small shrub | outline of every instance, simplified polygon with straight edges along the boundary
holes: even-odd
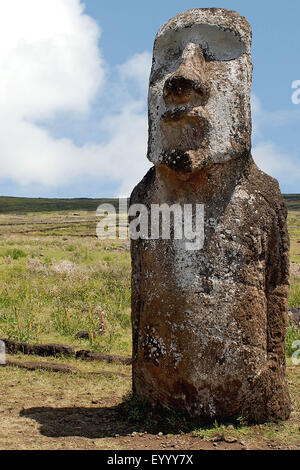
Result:
[[[27,252],[26,254],[23,250],[14,248],[15,249],[12,249],[6,250],[6,255],[7,257],[11,257],[14,260],[18,260],[16,259],[27,257]]]

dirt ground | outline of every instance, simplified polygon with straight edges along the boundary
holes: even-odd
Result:
[[[131,450],[135,449],[158,450],[177,450],[181,449],[194,450],[206,449],[211,450],[300,449],[299,429],[300,423],[300,414],[294,409],[289,421],[276,425],[247,427],[237,430],[227,425],[226,432],[222,434],[216,429],[215,433],[211,431],[207,436],[194,432],[164,435],[160,432],[153,433],[146,426],[132,424],[120,415],[118,407],[125,392],[130,389],[130,366],[122,366],[122,370],[128,373],[128,377],[113,376],[113,371],[120,370],[121,366],[109,366],[112,373],[111,377],[98,377],[92,374],[88,381],[86,375],[55,373],[44,371],[29,371],[9,366],[0,368],[0,415],[1,419],[0,440],[0,449],[92,449]]]

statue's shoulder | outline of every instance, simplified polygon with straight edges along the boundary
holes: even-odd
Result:
[[[257,167],[257,165],[253,162],[250,170],[248,176],[245,181],[245,186],[260,206],[263,205],[270,211],[278,214],[279,212],[285,216],[286,216],[287,211],[284,199],[280,189],[278,181],[274,178],[267,174]]]
[[[134,204],[145,203],[151,195],[153,191],[153,187],[155,183],[156,173],[155,168],[154,166],[149,169],[149,170],[140,182],[136,185],[131,194],[130,199],[130,205]]]

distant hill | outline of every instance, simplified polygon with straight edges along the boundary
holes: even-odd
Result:
[[[68,199],[64,198],[32,198],[12,197],[0,196],[0,213],[40,212],[56,211],[79,210],[95,211],[100,204],[107,203],[113,204],[118,210],[118,199],[101,198],[97,199],[87,198],[72,198]],[[300,211],[300,194],[286,194],[284,197],[289,210]]]
[[[35,212],[61,211],[70,210],[82,210],[95,211],[100,204],[107,203],[114,205],[118,210],[118,199],[100,198],[102,199],[82,198],[63,199],[59,198],[34,198],[12,197],[0,196],[0,213],[4,213]]]
[[[284,196],[288,209],[289,210],[300,211],[300,194],[285,194]]]

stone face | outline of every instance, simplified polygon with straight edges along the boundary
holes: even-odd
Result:
[[[174,149],[179,153],[179,166],[183,155],[188,162],[186,172],[212,164],[226,162],[236,154],[250,151],[251,124],[250,103],[250,85],[252,72],[251,53],[251,30],[246,20],[236,13],[218,9],[200,9],[188,11],[172,19],[161,28],[155,39],[152,70],[150,78],[149,99],[149,136],[148,159],[156,165],[163,163],[176,170],[174,163]]]
[[[289,284],[289,240],[286,225],[286,210],[277,182],[257,168],[251,156],[251,116],[250,111],[251,65],[251,30],[246,20],[237,13],[220,9],[198,9],[188,11],[173,18],[160,29],[155,40],[149,94],[149,130],[148,159],[155,164],[132,192],[130,204],[143,204],[150,209],[152,204],[204,204],[204,246],[200,249],[186,250],[186,239],[131,239],[132,271],[133,380],[133,392],[151,402],[197,416],[213,418],[236,418],[242,416],[252,423],[289,418],[290,402],[285,373],[285,330]]]

